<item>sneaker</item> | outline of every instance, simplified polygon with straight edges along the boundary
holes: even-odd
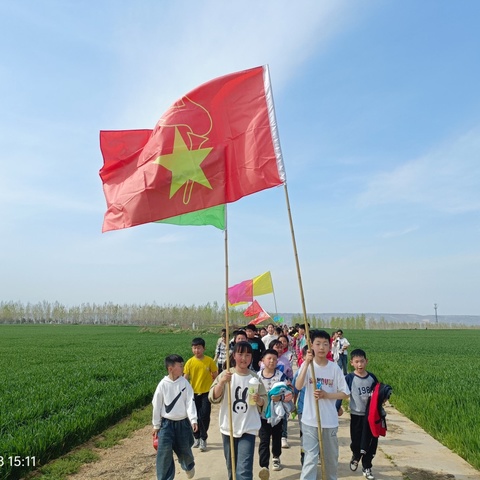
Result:
[[[186,475],[188,479],[190,479],[194,477],[195,473],[195,467],[194,467],[190,470],[186,471]]]
[[[281,444],[282,448],[283,448],[287,449],[291,447],[289,445],[286,437],[282,437]]]
[[[365,468],[367,469],[363,469],[363,473],[364,477],[368,480],[375,480],[375,478],[370,468]]]
[[[259,475],[260,480],[269,480],[269,476],[270,476],[268,468],[264,467],[263,466],[260,470]]]
[[[193,448],[198,448],[200,444],[200,439],[195,438],[194,441]]]
[[[205,452],[207,448],[207,444],[206,440],[200,438],[199,449],[201,452]]]
[[[273,471],[277,471],[281,470],[282,467],[281,466],[280,459],[275,457],[274,456],[272,463],[272,469]]]
[[[353,455],[350,462],[350,470],[352,471],[356,471],[358,467],[358,461]]]

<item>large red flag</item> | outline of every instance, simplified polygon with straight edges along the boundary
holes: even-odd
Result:
[[[244,196],[285,183],[285,173],[277,130],[268,67],[262,66],[220,77],[198,87],[173,104],[160,119],[154,130],[112,131],[100,131],[100,144],[105,164],[100,172],[107,204],[103,231],[118,229],[165,219],[170,217],[235,201]]]

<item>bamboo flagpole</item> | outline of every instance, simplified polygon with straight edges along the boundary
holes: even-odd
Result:
[[[272,292],[274,301],[275,309],[275,315],[278,319],[278,311],[276,299],[274,286],[273,285],[273,279],[272,282]]]
[[[307,316],[303,286],[299,262],[295,236],[291,211],[288,193],[287,185],[285,181],[284,186],[288,214],[291,232],[298,279],[305,326],[305,333],[307,340],[308,349],[311,350],[311,343],[309,326]],[[319,403],[318,401],[314,401],[316,413],[321,462],[322,478],[326,478],[325,466],[324,451]],[[310,363],[312,379],[315,381],[314,361]]]
[[[228,249],[227,206],[225,204],[225,222],[224,239],[225,261],[225,282],[226,286],[225,295],[225,318],[226,340],[226,370],[230,372],[229,333],[229,303],[228,296],[229,274]],[[235,455],[233,431],[232,408],[232,401],[230,383],[228,383],[227,394],[228,401],[229,421],[230,443],[230,452],[231,462],[232,480],[236,480]]]

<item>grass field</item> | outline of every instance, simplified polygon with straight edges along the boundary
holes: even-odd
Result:
[[[480,345],[480,330],[389,330],[383,331],[351,330],[344,333],[354,348],[364,348],[369,359],[368,369],[377,375],[380,381],[392,385],[394,393],[390,401],[396,408],[442,443],[465,459],[476,468],[480,470],[480,424],[477,419],[480,405],[480,357],[477,350]]]
[[[141,333],[138,327],[68,326],[57,325],[20,326],[0,325],[0,465],[0,479],[17,478],[33,464],[41,465],[80,444],[137,408],[150,402],[157,384],[165,373],[163,362],[165,355],[177,353],[188,359],[191,355],[190,341],[193,335],[171,335],[148,333]],[[13,466],[21,461],[25,468]]]
[[[157,333],[133,327],[75,326],[50,325],[30,326],[0,325],[0,464],[0,480],[18,478],[34,464],[39,466],[80,444],[138,407],[148,404],[158,382],[165,374],[163,359],[167,354],[178,353],[186,359],[191,356],[190,341],[197,333],[186,331],[179,334]],[[480,425],[475,420],[478,411],[480,394],[480,361],[475,346],[480,344],[480,330],[352,330],[344,332],[354,348],[366,349],[369,359],[369,367],[383,382],[391,384],[394,392],[391,401],[398,409],[478,469],[480,465]],[[207,343],[207,354],[212,355],[217,335],[203,335]],[[10,466],[15,460],[24,462],[24,468]]]

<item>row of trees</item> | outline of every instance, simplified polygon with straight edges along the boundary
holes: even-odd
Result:
[[[63,324],[91,324],[114,325],[156,325],[185,328],[185,327],[222,325],[225,321],[225,308],[216,303],[199,306],[190,306],[146,304],[142,305],[132,304],[121,305],[112,303],[97,304],[84,303],[78,306],[69,307],[57,302],[51,303],[45,301],[34,304],[18,302],[0,302],[0,323],[19,324],[40,324],[44,323]],[[242,312],[231,309],[229,313],[232,323],[245,324],[246,320]]]
[[[433,328],[437,329],[460,328],[470,328],[465,325],[458,324],[454,325],[447,323],[434,324],[422,322],[398,322],[388,321],[382,317],[378,320],[371,318],[367,319],[365,314],[352,316],[342,317],[332,317],[328,319],[317,317],[314,315],[308,317],[310,328],[315,328],[324,329],[328,331],[341,328],[346,330],[353,329],[391,330],[394,329],[420,329]],[[304,323],[302,315],[294,315],[292,318],[292,324],[300,323]]]
[[[324,329],[328,331],[332,329],[364,329],[368,328],[368,322],[365,315],[360,315],[348,317],[332,317],[329,319],[325,319],[312,315],[307,317],[310,328],[315,329]],[[303,316],[298,314],[292,317],[292,325],[304,323]]]
[[[0,323],[17,324],[88,324],[160,326],[174,328],[220,328],[225,322],[225,305],[220,306],[215,302],[200,306],[191,306],[146,304],[142,305],[132,304],[121,305],[112,303],[97,304],[84,303],[78,306],[69,307],[57,302],[51,303],[44,301],[35,304],[18,302],[2,302],[0,304]],[[372,318],[367,319],[365,315],[360,315],[345,317],[333,317],[326,319],[313,315],[308,317],[308,321],[311,328],[320,328],[328,330],[340,328],[347,330],[352,329],[410,329],[427,328],[427,324],[415,322],[388,322],[384,319],[376,320]],[[243,312],[235,309],[229,309],[229,321],[232,326],[248,324],[248,319],[244,317]],[[291,317],[291,325],[304,323],[303,315],[298,314]],[[429,324],[428,328],[451,328],[450,324]],[[456,325],[455,328],[464,328],[464,325]]]

